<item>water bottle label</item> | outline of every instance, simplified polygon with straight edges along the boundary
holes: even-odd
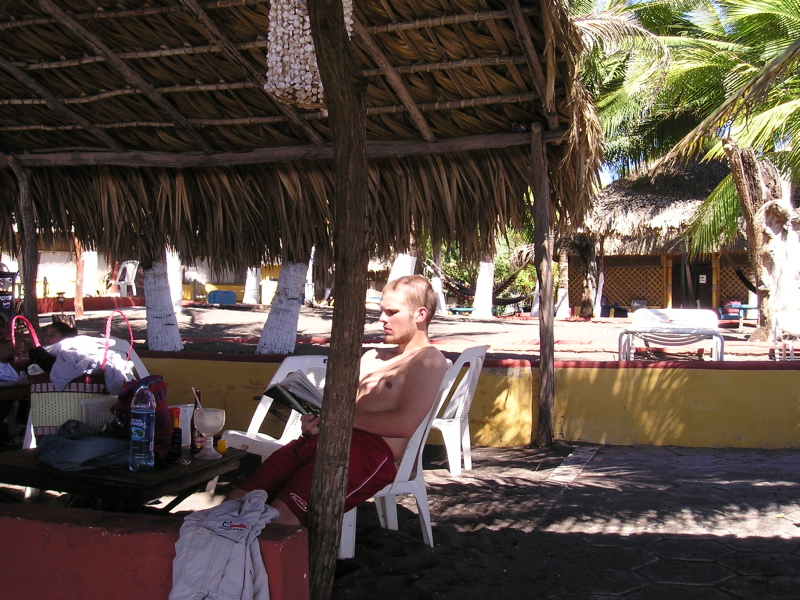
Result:
[[[153,441],[155,415],[151,412],[144,412],[132,411],[130,424],[131,436],[131,440],[137,442],[149,442]]]

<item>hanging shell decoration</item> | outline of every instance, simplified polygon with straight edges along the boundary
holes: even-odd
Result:
[[[305,0],[273,0],[270,5],[267,53],[267,68],[265,89],[281,100],[305,108],[324,108],[323,88],[319,73]],[[352,17],[353,11],[352,0],[342,0],[343,4],[345,25],[349,36],[352,30]]]

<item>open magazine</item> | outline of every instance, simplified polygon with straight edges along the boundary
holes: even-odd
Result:
[[[264,393],[275,401],[302,414],[313,414],[319,417],[322,401],[322,394],[310,380],[303,370],[297,370],[292,372],[281,381],[268,388]]]

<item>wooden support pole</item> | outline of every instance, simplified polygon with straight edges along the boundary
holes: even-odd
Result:
[[[533,124],[531,128],[531,159],[534,184],[533,192],[534,202],[534,229],[535,255],[540,303],[540,376],[538,426],[537,431],[531,433],[537,447],[549,446],[553,440],[554,372],[554,313],[552,251],[552,227],[550,217],[550,190],[546,154],[541,125]]]
[[[23,273],[22,280],[24,288],[24,298],[22,308],[22,314],[31,322],[38,334],[38,312],[36,286],[36,281],[39,261],[38,250],[38,239],[34,217],[32,202],[30,196],[30,171],[21,167],[14,156],[7,156],[8,163],[16,176],[18,184],[17,220],[20,228],[23,265]]]
[[[73,243],[76,259],[76,279],[74,297],[74,312],[76,318],[82,317],[84,314],[83,291],[84,273],[83,246],[77,238],[73,238]]]

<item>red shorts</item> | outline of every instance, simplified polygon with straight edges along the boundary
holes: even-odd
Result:
[[[317,435],[299,438],[287,444],[269,456],[255,472],[238,487],[246,491],[261,489],[266,491],[270,500],[278,499],[285,503],[300,521],[305,525],[317,447]],[[396,470],[392,451],[382,437],[354,428],[352,435],[345,506],[345,513],[370,498],[377,492],[394,481]]]

